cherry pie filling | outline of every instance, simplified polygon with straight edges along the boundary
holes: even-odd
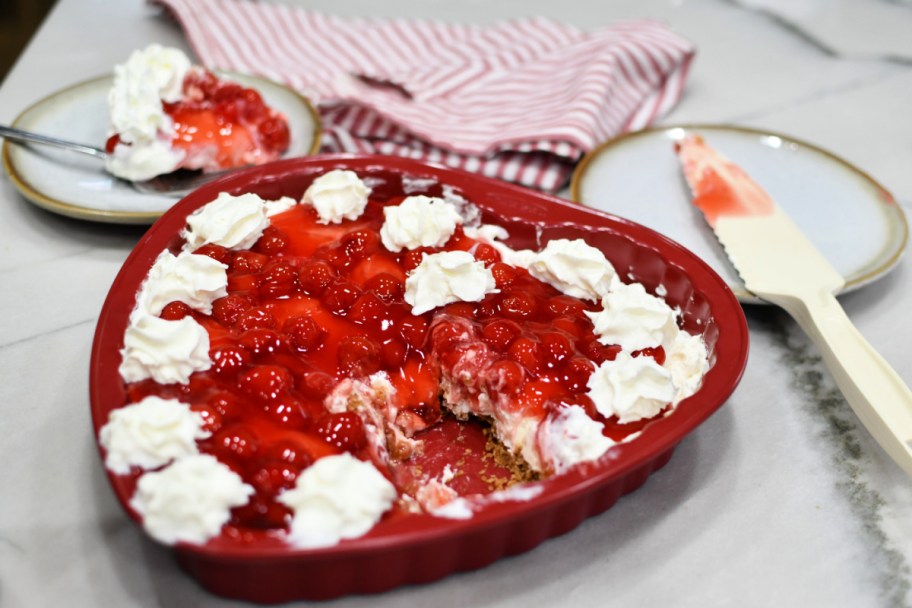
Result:
[[[505,264],[494,246],[467,236],[460,226],[443,247],[390,252],[382,245],[379,234],[385,206],[398,204],[404,197],[372,198],[361,218],[338,225],[320,223],[313,208],[302,204],[275,216],[252,248],[236,252],[217,245],[203,245],[192,253],[206,255],[228,266],[228,295],[213,301],[211,316],[176,301],[165,306],[160,316],[171,321],[190,315],[209,332],[211,369],[192,374],[188,383],[164,385],[149,379],[126,385],[128,404],[152,395],[184,401],[203,416],[209,437],[198,442],[200,451],[217,457],[256,490],[248,504],[234,509],[226,532],[287,529],[292,513],[276,496],[295,485],[296,477],[320,457],[347,452],[371,462],[401,489],[417,489],[407,470],[409,461],[421,450],[420,440],[451,415],[451,403],[441,404],[441,386],[449,385],[459,400],[472,404],[487,402],[528,419],[543,420],[552,410],[577,404],[604,426],[603,434],[618,441],[642,429],[650,420],[619,424],[615,417],[602,417],[586,393],[588,378],[598,364],[615,358],[621,348],[600,343],[586,311],[596,311],[600,305],[567,296],[518,267]],[[468,250],[492,272],[499,290],[478,302],[458,302],[415,316],[404,299],[405,279],[427,253]],[[329,411],[325,399],[347,380],[362,380],[385,371],[393,387],[392,419],[378,428],[387,441],[380,448],[367,427],[371,420],[363,410]],[[663,363],[666,354],[660,347],[634,353]],[[470,408],[469,413],[486,417],[489,412]]]

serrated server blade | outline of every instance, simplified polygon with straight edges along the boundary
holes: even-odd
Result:
[[[712,149],[698,136],[690,135],[676,144],[685,177],[694,196],[693,202],[702,212],[749,291],[762,298],[773,294],[790,294],[796,290],[821,289],[831,294],[842,288],[846,281],[771,197],[742,170]]]
[[[912,477],[912,392],[890,366],[861,335],[844,313],[834,294],[844,286],[843,278],[763,189],[738,167],[715,152],[698,136],[690,135],[675,144],[684,173],[694,195],[693,203],[700,209],[750,292],[785,309],[817,345],[834,379],[858,418],[894,461]]]

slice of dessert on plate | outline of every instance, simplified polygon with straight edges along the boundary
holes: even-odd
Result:
[[[110,124],[106,150],[109,154],[108,169],[114,175],[132,181],[145,180],[181,169],[215,171],[265,163],[279,158],[290,146],[289,124],[283,115],[267,106],[259,92],[216,75],[191,61],[181,50],[153,44],[132,54],[126,62],[115,67],[114,83],[108,98]]]

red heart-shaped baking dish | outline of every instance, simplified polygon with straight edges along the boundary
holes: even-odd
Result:
[[[363,537],[326,548],[307,550],[295,548],[268,534],[246,539],[219,536],[202,545],[179,544],[173,548],[181,565],[207,589],[224,596],[269,603],[301,599],[324,599],[346,594],[380,592],[403,584],[428,582],[457,571],[480,568],[501,557],[527,551],[549,538],[570,531],[586,518],[608,509],[623,495],[634,490],[669,460],[676,445],[725,402],[740,380],[748,355],[748,331],[741,307],[725,283],[700,259],[660,234],[632,222],[513,185],[461,171],[402,158],[371,156],[328,156],[281,161],[228,175],[203,187],[180,201],[154,224],[132,252],[113,283],[98,321],[90,369],[92,415],[96,432],[105,424],[111,411],[126,404],[125,386],[118,373],[124,333],[137,291],[160,251],[178,244],[188,215],[224,191],[234,194],[253,192],[269,200],[288,195],[298,199],[314,177],[333,169],[350,169],[379,183],[400,183],[404,174],[413,182],[443,184],[482,209],[485,222],[506,226],[512,247],[538,247],[551,238],[581,238],[603,251],[620,275],[643,283],[651,293],[661,284],[669,304],[680,309],[685,330],[703,335],[712,365],[697,393],[679,403],[671,413],[648,424],[637,438],[616,446],[600,460],[570,469],[567,473],[537,482],[538,493],[528,500],[492,502],[466,520],[443,519],[420,513],[388,517]],[[140,519],[128,504],[137,479],[109,473],[112,488],[130,517]],[[484,449],[484,436],[469,429],[466,446],[476,454]],[[443,447],[451,430],[442,429],[438,439]]]

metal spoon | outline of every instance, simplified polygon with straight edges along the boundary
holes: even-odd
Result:
[[[179,198],[187,194],[201,185],[222,175],[228,171],[205,173],[198,170],[189,170],[181,169],[171,173],[154,177],[148,180],[138,181],[121,180],[130,185],[140,192],[175,197]],[[34,143],[56,147],[92,156],[101,160],[106,160],[108,156],[107,152],[100,148],[31,132],[11,127],[0,125],[0,136],[9,140],[21,143]]]

